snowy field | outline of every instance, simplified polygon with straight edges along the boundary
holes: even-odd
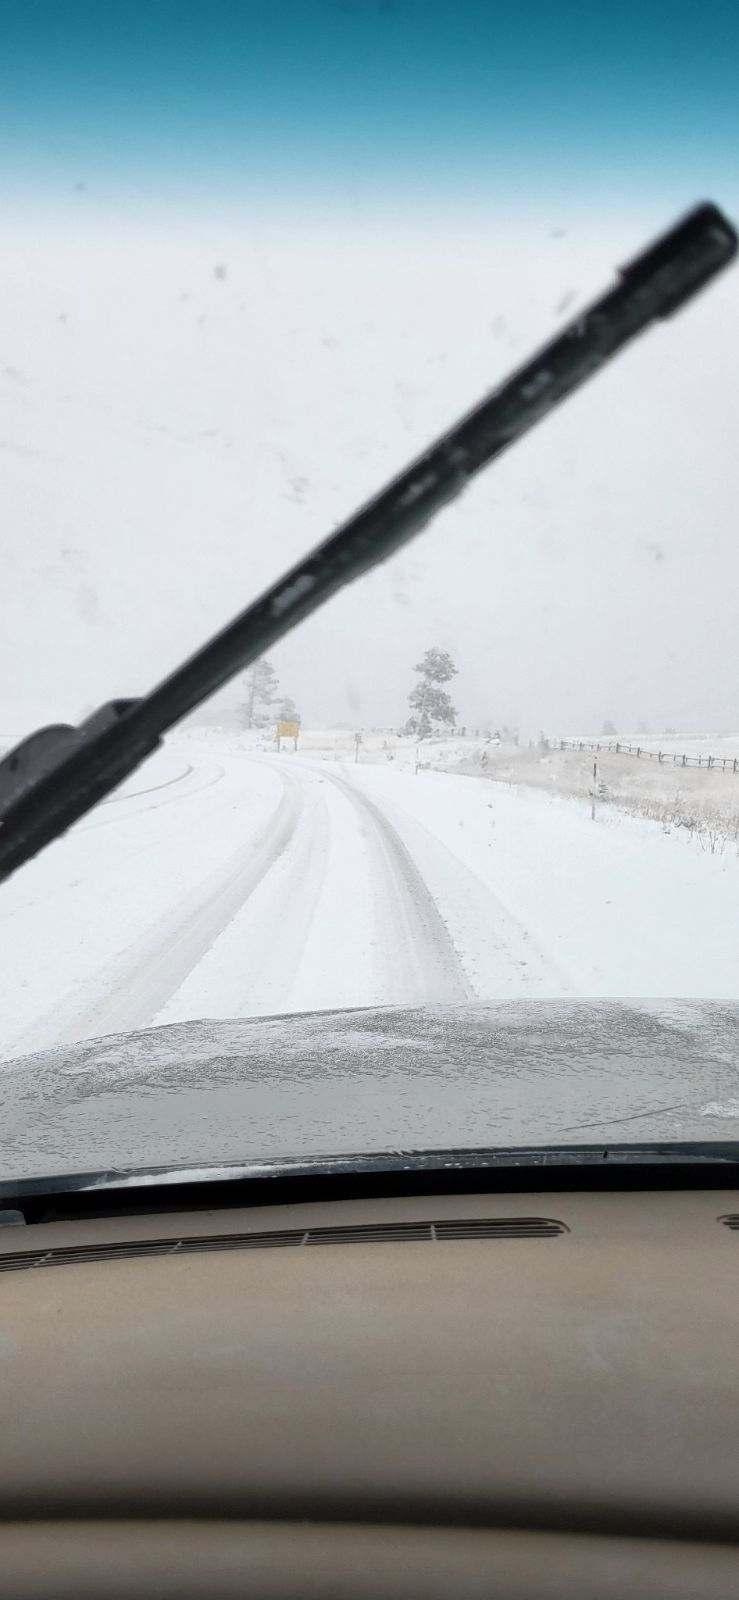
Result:
[[[698,849],[736,854],[739,838],[739,771],[733,771],[733,758],[739,751],[739,740],[715,740],[702,754],[705,762],[710,751],[717,764],[712,768],[675,764],[666,749],[663,763],[646,756],[552,748],[476,750],[446,766],[469,772],[484,770],[489,778],[508,785],[523,785],[587,802],[595,787],[597,803],[655,822],[669,829],[684,829],[693,835]],[[728,763],[725,768],[718,765],[723,759]],[[686,749],[677,755],[693,753]]]
[[[594,823],[582,801],[468,775],[408,767],[381,754],[355,764],[350,750],[309,748],[277,755],[234,734],[202,729],[177,736],[118,792],[5,886],[0,904],[3,951],[0,1039],[5,1060],[58,1043],[195,1018],[249,1016],[336,1007],[568,996],[739,997],[737,950],[739,867],[735,850],[713,855],[684,833],[602,806]]]

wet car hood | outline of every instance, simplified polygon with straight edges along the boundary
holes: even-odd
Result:
[[[202,1020],[109,1036],[0,1064],[0,1178],[5,1179],[126,1167],[255,1163],[283,1158],[354,1152],[642,1141],[733,1139],[739,1126],[739,1003],[716,1001],[515,1001],[455,1007],[379,1008],[240,1020]]]

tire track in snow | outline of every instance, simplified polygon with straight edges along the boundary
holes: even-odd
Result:
[[[261,955],[249,971],[247,980],[240,992],[237,1015],[250,1015],[256,995],[263,1006],[273,994],[279,1007],[298,973],[311,932],[327,870],[330,828],[325,800],[320,794],[302,814],[301,822],[281,860],[282,876],[271,897],[266,922],[262,924],[263,938]]]
[[[432,1000],[453,1003],[470,997],[460,959],[429,890],[406,848],[382,810],[346,780],[320,766],[297,763],[291,770],[303,789],[305,802],[297,832],[273,869],[156,1020],[158,1024],[205,1016],[257,1016],[359,1004],[412,1004]],[[255,757],[262,765],[278,766],[272,757]]]
[[[139,789],[126,790],[119,794],[110,795],[99,802],[99,806],[106,806],[153,793],[180,783],[192,773],[194,769],[192,763],[188,763],[182,771],[173,776],[158,783]]]
[[[138,817],[147,812],[160,810],[163,806],[182,802],[220,783],[225,777],[225,768],[216,764],[210,769],[190,766],[184,772],[148,789],[137,790],[128,794],[114,795],[107,800],[100,802],[100,806],[128,802],[131,808],[121,816],[117,815],[104,817],[77,827],[76,832],[84,833],[107,827],[118,827],[121,821]],[[131,804],[139,798],[161,789],[175,789],[175,793],[143,805]],[[193,778],[193,782],[188,783],[187,778]]]
[[[126,795],[114,796],[100,802],[100,807],[119,801],[130,801],[159,789],[175,788],[175,793],[145,805],[132,806],[129,812],[105,817],[89,823],[76,824],[62,838],[73,847],[80,836],[106,828],[120,829],[121,822],[135,821],[148,812],[158,812],[163,806],[183,802],[222,782],[225,776],[225,768],[218,766],[211,769],[202,769],[190,764],[185,771],[161,784]],[[78,881],[79,867],[70,861],[70,879],[58,881],[51,890],[44,885],[42,892],[34,889],[26,900],[16,900],[11,915],[28,906],[42,904],[45,912],[59,901]],[[125,862],[127,868],[151,851],[151,838],[146,838],[131,845],[126,842],[117,846],[118,853]],[[5,919],[4,911],[0,910],[0,923]],[[188,778],[196,780],[182,788]]]
[[[400,835],[380,807],[346,778],[322,766],[321,775],[342,793],[365,824],[378,870],[373,886],[379,923],[383,927],[388,985],[387,1003],[406,1004],[428,1000],[453,1003],[469,999],[473,992],[465,974],[459,954],[433,895]]]
[[[445,906],[446,926],[458,931],[457,947],[464,951],[461,963],[467,982],[467,995],[479,999],[490,999],[523,994],[557,996],[572,993],[570,978],[484,880],[474,872],[456,853],[401,802],[387,802],[396,822],[377,808],[404,847],[433,900]]]
[[[313,931],[318,908],[330,871],[331,831],[324,789],[308,782],[302,773],[303,807],[299,822],[287,846],[188,979],[156,1017],[157,1025],[204,1016],[253,1016],[290,1011],[294,981],[302,973],[304,961],[320,943],[322,930]]]
[[[229,857],[216,874],[177,901],[176,908],[115,961],[96,975],[96,982],[102,997],[83,1009],[78,1009],[54,1031],[59,1044],[117,1032],[132,1031],[147,1026],[184,982],[290,844],[301,817],[303,798],[300,786],[290,774],[279,773],[284,791],[273,815],[258,839]]]

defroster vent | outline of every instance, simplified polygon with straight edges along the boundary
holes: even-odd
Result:
[[[569,1229],[560,1221],[538,1217],[501,1217],[333,1226],[303,1230],[299,1229],[136,1240],[0,1253],[0,1272],[210,1252],[341,1245],[347,1246],[394,1243],[442,1243],[446,1242],[547,1239],[566,1233]]]

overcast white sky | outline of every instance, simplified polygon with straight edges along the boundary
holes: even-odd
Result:
[[[143,692],[324,534],[614,277],[614,269],[674,216],[647,211],[604,218],[584,209],[547,218],[441,214],[403,226],[394,215],[326,223],[168,219],[114,224],[87,208],[83,193],[63,219],[45,212],[7,226],[0,242],[0,733],[21,733],[40,719],[73,719],[108,697]],[[284,689],[296,699],[306,722],[396,726],[405,718],[413,664],[431,642],[450,648],[461,669],[453,690],[461,722],[505,721],[561,733],[598,728],[606,716],[621,726],[736,732],[739,457],[739,272],[735,269],[678,317],[656,329],[485,474],[428,532],[272,652]]]

